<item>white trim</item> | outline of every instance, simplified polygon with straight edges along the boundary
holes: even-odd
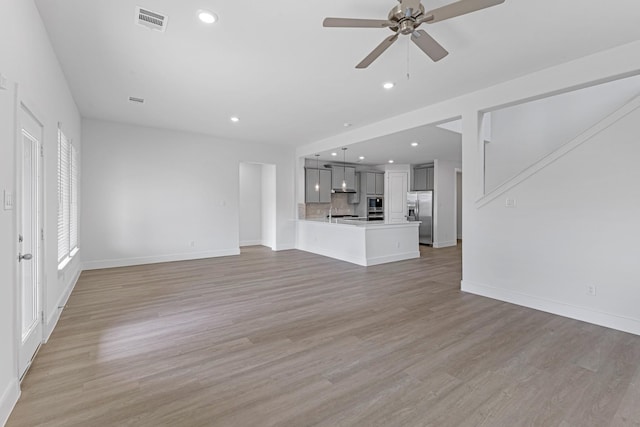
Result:
[[[483,196],[475,202],[477,208],[484,206],[514,187],[525,181],[538,172],[597,135],[640,107],[640,96],[638,96],[607,117],[606,117],[583,133],[554,151],[546,155],[532,165],[488,193]],[[484,166],[482,166],[483,174],[482,179],[484,183]]]
[[[117,259],[90,261],[84,262],[84,270],[89,270],[129,266],[149,264],[168,262],[190,260],[210,258],[236,255],[240,255],[240,248],[232,249],[188,253],[163,255],[144,257],[125,258]]]
[[[452,240],[454,241],[436,242],[433,243],[433,248],[442,248],[456,246],[457,244],[457,240]]]
[[[23,129],[21,125],[21,118],[23,113],[29,115],[39,127],[39,135],[36,139],[38,151],[35,155],[37,160],[37,167],[36,180],[37,184],[36,207],[37,227],[36,248],[31,249],[37,254],[38,312],[40,332],[38,338],[39,344],[32,356],[36,356],[44,337],[44,319],[43,312],[46,305],[46,245],[44,241],[39,235],[44,232],[47,215],[46,192],[45,184],[46,166],[44,151],[46,140],[45,123],[47,119],[31,98],[27,96],[18,83],[15,83],[14,115],[15,165],[15,188],[16,198],[21,197],[22,184],[23,161],[22,157]],[[15,298],[15,314],[14,318],[15,342],[14,354],[16,363],[14,367],[18,379],[28,371],[31,361],[27,365],[26,369],[21,373],[21,360],[23,349],[21,324],[22,310],[21,306],[22,278],[18,264],[14,262]],[[13,239],[14,254],[18,253],[19,245],[17,237],[22,231],[22,209],[18,203],[12,211],[15,225]],[[5,402],[0,402],[1,406]],[[18,397],[20,393],[18,389]]]
[[[365,266],[371,266],[386,263],[400,261],[410,259],[420,258],[420,254],[419,249],[418,251],[414,251],[383,256],[379,257],[367,258]]]
[[[21,394],[20,387],[16,378],[9,383],[7,387],[3,392],[0,398],[0,425],[4,426],[6,423]]]
[[[296,249],[296,245],[294,244],[287,244],[283,245],[277,245],[271,250],[276,251],[291,250]]]
[[[250,246],[263,245],[263,241],[261,240],[248,240],[246,241],[240,241],[240,242],[239,246],[241,247]]]
[[[461,285],[462,291],[510,303],[582,321],[618,330],[633,334],[640,335],[640,319],[629,318],[591,309],[586,307],[578,306],[509,290],[466,280],[462,280]]]
[[[307,252],[341,261],[350,263],[362,266],[367,266],[367,260],[365,256],[346,255],[339,258],[330,250],[313,248],[297,248],[297,250]]]
[[[57,269],[59,273],[60,272],[63,271],[70,262],[71,262],[72,258],[73,257],[67,256],[66,257],[62,259],[58,265]]]
[[[57,303],[53,312],[49,315],[44,324],[43,339],[43,343],[47,343],[52,333],[55,328],[65,306],[70,296],[76,285],[83,270],[79,268],[75,276],[62,294]]]

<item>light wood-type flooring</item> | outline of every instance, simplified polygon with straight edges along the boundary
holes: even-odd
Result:
[[[261,247],[248,247],[238,256],[83,272],[51,339],[41,350],[22,385],[23,393],[7,426],[443,426],[640,426],[640,337],[461,292],[460,247],[443,249],[422,248],[422,258],[366,268],[299,251],[274,252]]]

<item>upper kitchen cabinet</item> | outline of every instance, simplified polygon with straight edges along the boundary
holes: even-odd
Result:
[[[370,172],[366,172],[366,191],[368,195],[377,195],[384,196],[384,173]]]
[[[305,203],[331,203],[331,171],[326,169],[319,169],[305,168]],[[316,192],[316,184],[320,184],[318,189]]]
[[[345,182],[347,190],[356,190],[355,183],[355,167],[345,166],[333,166],[332,171],[332,188],[337,191],[341,191],[343,188],[342,183]]]
[[[361,186],[360,182],[361,178],[361,173],[357,172],[356,171],[355,178],[355,185],[354,189],[357,191],[354,193],[349,193],[347,199],[347,203],[350,204],[359,204],[360,202]]]
[[[418,167],[414,168],[414,175],[413,190],[416,191],[434,190],[434,166],[425,166],[423,167]]]

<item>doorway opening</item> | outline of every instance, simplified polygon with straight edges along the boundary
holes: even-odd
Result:
[[[276,166],[272,164],[267,164],[243,162],[239,166],[239,247],[260,245],[269,247],[272,249],[276,249]]]
[[[461,244],[462,240],[462,216],[463,212],[462,207],[463,200],[462,193],[462,169],[456,169],[455,172],[455,227],[455,233],[457,244]]]

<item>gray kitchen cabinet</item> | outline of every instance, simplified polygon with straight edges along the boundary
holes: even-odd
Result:
[[[350,204],[359,204],[360,202],[361,187],[360,184],[361,177],[361,173],[357,172],[355,174],[355,184],[353,188],[356,190],[356,193],[349,193],[347,198],[347,202]]]
[[[379,195],[384,196],[384,173],[370,172],[366,172],[366,191],[368,195]]]
[[[434,186],[434,166],[427,166],[425,167],[418,167],[414,168],[414,175],[413,190],[418,191],[433,190]]]
[[[343,180],[345,181],[347,189],[354,190],[355,188],[355,167],[343,166],[334,166],[332,169],[332,188],[336,190],[341,190]]]
[[[376,195],[384,195],[384,173],[377,173],[375,179],[375,183]]]
[[[305,171],[305,203],[331,203],[331,171],[324,169],[317,169],[307,168]],[[319,183],[319,191],[315,190],[316,183]]]

